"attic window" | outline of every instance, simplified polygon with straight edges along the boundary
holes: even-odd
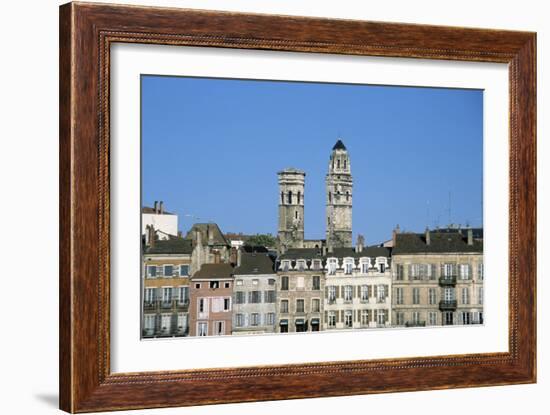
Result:
[[[260,270],[256,267],[254,267],[253,270],[254,273],[256,273]]]

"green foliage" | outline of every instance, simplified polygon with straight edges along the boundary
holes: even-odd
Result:
[[[276,245],[276,239],[270,234],[258,234],[248,238],[245,243],[245,245],[250,246],[263,246],[268,248],[271,247],[275,247]]]

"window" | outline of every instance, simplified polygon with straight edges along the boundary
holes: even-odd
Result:
[[[252,313],[251,316],[251,326],[256,326],[260,325],[260,314],[258,313]]]
[[[312,289],[315,290],[320,290],[320,276],[313,276],[312,279]]]
[[[413,280],[419,280],[421,279],[420,268],[420,264],[411,264],[410,269],[410,273],[409,278]]]
[[[385,325],[387,320],[387,310],[383,309],[379,310],[378,309],[377,322],[380,325]]]
[[[266,313],[265,316],[265,324],[268,325],[274,325],[275,323],[275,313]]]
[[[257,279],[253,279],[252,282],[253,285],[259,285],[259,280]]]
[[[350,194],[348,190],[346,193],[346,201],[349,201],[350,197]]]
[[[280,312],[283,313],[288,313],[288,308],[289,303],[288,300],[281,300],[280,307]]]
[[[296,302],[296,312],[299,313],[304,313],[305,310],[304,305],[304,299],[297,299]]]
[[[446,263],[447,264],[443,264],[443,276],[447,277],[451,277],[456,276],[455,267],[456,269],[456,264]]]
[[[214,334],[218,335],[222,335],[225,334],[224,331],[225,326],[225,322],[221,321],[217,321],[215,324],[216,333]]]
[[[208,323],[206,322],[199,322],[198,324],[198,328],[197,333],[198,331],[198,336],[207,336],[208,330]]]
[[[336,270],[338,266],[338,264],[337,259],[333,258],[329,259],[328,267],[328,271],[329,275],[334,275],[336,274]]]
[[[306,332],[307,330],[307,326],[303,320],[296,321],[296,332]]]
[[[312,268],[315,270],[320,270],[321,268],[321,261],[319,260],[313,260],[312,264]]]
[[[224,288],[230,288],[230,282],[224,282]]]
[[[230,298],[224,298],[223,301],[223,310],[226,311],[230,311],[231,307],[231,303]]]
[[[155,278],[157,275],[157,266],[153,265],[148,265],[147,268],[147,277],[150,278]]]
[[[288,191],[287,202],[288,204],[292,204],[292,191]]]
[[[296,287],[301,289],[304,288],[304,277],[302,276],[296,278]]]
[[[189,274],[189,265],[180,265],[180,276],[188,276]]]
[[[284,192],[281,192],[281,204],[284,204]]]
[[[453,312],[445,312],[443,313],[444,325],[453,325]]]
[[[201,284],[200,283],[196,283],[195,285],[195,289],[200,289],[201,288]]]
[[[405,324],[404,321],[404,313],[402,312],[397,312],[396,315],[396,325],[401,326]]]
[[[420,322],[420,313],[417,311],[416,311],[412,313],[412,320],[413,324],[418,325]]]
[[[275,291],[273,290],[268,290],[270,291],[265,291],[265,295],[264,293],[265,300],[264,298],[265,303],[275,303],[275,297],[276,299]]]
[[[188,292],[188,287],[181,286],[178,290],[178,302],[182,304],[188,302],[188,297],[189,299]]]
[[[334,311],[330,311],[328,314],[328,327],[332,327],[332,328],[336,326],[336,314]]]
[[[329,286],[328,289],[328,297],[329,303],[332,303],[336,301],[336,286]]]
[[[162,314],[161,317],[161,328],[163,332],[169,332],[171,329],[171,323],[172,315],[170,314]]]
[[[150,331],[154,330],[155,324],[155,315],[153,314],[145,314],[144,317],[144,329]]]
[[[282,264],[281,266],[282,270],[286,272],[289,271],[290,267],[290,261],[286,260],[285,260],[281,262],[283,263]]]
[[[446,287],[444,290],[444,300],[445,302],[449,302],[453,301],[455,297],[453,288],[449,287]]]
[[[347,167],[347,159],[344,159],[344,169],[348,168]]]
[[[428,324],[432,326],[435,325],[437,325],[437,312],[429,312],[428,315]]]
[[[320,300],[318,299],[312,299],[311,307],[311,311],[314,312],[320,312]]]
[[[237,291],[235,294],[235,298],[236,304],[245,304],[246,300],[245,299],[245,292],[241,291]]]
[[[288,333],[288,321],[286,320],[285,319],[286,323],[284,324],[280,324],[280,333]]]
[[[369,310],[361,310],[360,318],[360,322],[362,326],[368,326],[370,318],[369,314]]]
[[[243,280],[239,279],[237,280],[236,281],[236,285],[238,286],[242,286],[243,284]]]
[[[418,305],[416,304],[420,304],[420,289],[418,288],[413,288],[413,304]]]
[[[354,265],[353,260],[347,260],[345,264],[345,274],[349,275],[352,274],[353,268]]]
[[[484,266],[483,262],[479,262],[481,263],[478,263],[478,280],[480,280],[480,281],[484,279]]]
[[[256,304],[261,302],[261,292],[259,291],[253,291],[249,292],[249,303],[251,303]]]
[[[268,285],[272,285],[271,286],[275,285],[276,280],[272,278],[269,278],[268,281]]]
[[[466,325],[472,324],[471,323],[471,314],[468,312],[462,312],[461,315],[461,324]]]
[[[478,304],[481,305],[483,304],[483,287],[478,287]]]
[[[173,265],[164,265],[163,270],[165,278],[166,277],[172,277],[173,275]]]
[[[353,292],[353,286],[349,285],[346,285],[344,288],[344,301],[349,302],[353,301],[352,300]]]
[[[400,281],[404,279],[404,269],[402,264],[397,264],[396,267],[396,280],[398,280]]]
[[[243,327],[244,325],[244,315],[239,313],[240,314],[236,314],[235,319],[235,325],[238,327]]]
[[[403,288],[396,288],[396,304],[401,305],[403,304]]]
[[[284,291],[288,291],[289,287],[289,277],[287,276],[282,276],[281,279],[281,290]]]
[[[201,313],[205,312],[206,308],[206,302],[204,298],[199,298],[198,303],[198,309],[199,313]]]
[[[463,281],[464,280],[470,279],[470,265],[468,264],[460,264],[459,269],[460,273],[460,277]]]
[[[386,268],[386,264],[385,263],[381,263],[379,264],[380,272],[383,273],[384,273]]]
[[[340,159],[337,159],[337,167],[339,170],[340,166]]]
[[[363,274],[367,274],[368,272],[369,267],[370,263],[369,263],[368,259],[361,263],[361,271]]]
[[[297,193],[297,204],[300,204],[301,202],[301,193],[299,190]],[[297,215],[297,212],[296,213]]]
[[[366,285],[362,285],[360,288],[360,297],[361,301],[366,302],[367,302],[369,298],[368,293],[368,286]]]
[[[155,289],[153,288],[145,288],[144,297],[144,302],[148,303],[152,303],[154,301],[155,293]]]
[[[465,305],[470,303],[470,299],[469,290],[468,288],[462,288],[462,293],[461,297],[462,303],[463,304]]]
[[[166,303],[170,302],[172,299],[172,287],[163,287],[162,292],[162,301]]]
[[[353,312],[350,310],[346,310],[344,315],[344,319],[345,327],[350,328],[353,326]]]
[[[429,304],[432,305],[436,304],[436,289],[434,288],[429,288],[428,294],[429,300]]]
[[[387,290],[386,285],[378,285],[377,291],[378,297],[378,302],[382,303],[386,301],[385,300],[387,295]]]
[[[219,287],[219,281],[210,281],[210,285],[209,283],[210,289],[218,289]]]

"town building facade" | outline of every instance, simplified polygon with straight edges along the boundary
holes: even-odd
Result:
[[[278,319],[276,331],[280,333],[295,332],[320,331],[322,327],[324,287],[325,283],[322,250],[318,248],[299,248],[290,249],[278,257],[277,262],[277,315]]]
[[[334,248],[332,252],[327,253],[325,269],[326,274],[324,304],[324,330],[339,329],[357,329],[379,327],[389,327],[391,323],[391,267],[390,250],[379,246],[363,247],[363,240],[361,236],[355,248]]]
[[[234,269],[230,264],[224,263],[216,263],[214,264],[203,264],[199,270],[195,272],[191,278],[190,285],[189,331],[191,336],[209,336],[228,335],[232,334],[232,324]]]
[[[274,270],[274,260],[266,253],[248,253],[239,251],[237,265],[234,272],[233,319],[233,334],[246,334],[271,333],[275,332],[276,316],[276,280],[277,276]]]
[[[149,245],[143,246],[142,299],[142,338],[165,337],[180,337],[189,335],[188,315],[189,299],[189,277],[192,271],[191,263],[192,245],[191,241],[176,237],[165,240],[158,240],[151,236]]]
[[[146,206],[142,207],[141,221],[142,237],[144,239],[144,243],[148,245],[150,243],[149,239],[150,233],[148,228],[153,227],[155,230],[157,239],[165,240],[170,238],[170,236],[178,236],[178,216],[165,210],[163,201],[155,201],[153,207],[148,207]]]
[[[483,324],[483,238],[482,229],[470,229],[446,228],[417,233],[402,233],[394,231],[393,264],[393,322],[395,326],[423,326],[477,324]]]

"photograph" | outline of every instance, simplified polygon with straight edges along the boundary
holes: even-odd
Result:
[[[195,77],[142,74],[140,79],[141,141],[141,200],[135,202],[141,205],[141,292],[132,293],[142,298],[140,315],[141,339],[150,339],[322,332],[330,330],[349,330],[431,328],[484,324],[483,197],[484,90],[387,85]]]

